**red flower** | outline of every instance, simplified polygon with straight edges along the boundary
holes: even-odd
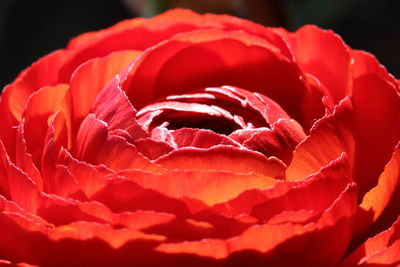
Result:
[[[400,205],[398,196],[400,192],[400,109],[399,82],[369,53],[350,49],[335,33],[306,25],[293,34],[278,28],[268,28],[230,16],[202,15],[183,10],[174,10],[151,19],[135,19],[122,22],[108,29],[79,36],[71,41],[66,49],[56,51],[39,60],[19,75],[2,93],[0,103],[0,258],[4,264],[25,263],[43,266],[124,265],[155,266],[246,266],[259,264],[266,266],[359,266],[394,265],[400,263]]]

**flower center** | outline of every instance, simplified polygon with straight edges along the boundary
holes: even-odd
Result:
[[[145,129],[150,131],[156,127],[163,126],[171,130],[183,128],[190,128],[207,129],[221,134],[228,135],[236,130],[243,129],[253,129],[263,127],[269,127],[276,117],[285,118],[289,116],[275,102],[264,96],[239,88],[228,86],[218,87],[206,88],[181,95],[176,95],[168,96],[146,106],[137,112],[137,119],[142,124]]]

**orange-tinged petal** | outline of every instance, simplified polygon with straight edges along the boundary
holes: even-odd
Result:
[[[75,159],[66,149],[61,149],[60,154],[60,163],[67,167],[69,171],[72,175],[74,180],[77,182],[77,186],[83,191],[88,198],[101,189],[106,184],[105,176],[113,172],[113,171],[107,168],[103,165],[92,165],[82,161]]]
[[[152,210],[158,212],[164,212],[176,215],[177,217],[188,216],[190,212],[186,204],[183,200],[175,199],[167,196],[161,192],[150,189],[143,188],[134,182],[114,175],[112,179],[107,179],[103,186],[95,193],[91,196],[91,200],[98,201],[104,204],[114,212],[122,212],[129,211],[133,212],[139,210]]]
[[[178,254],[186,253],[219,259],[225,259],[234,253],[240,258],[240,252],[250,250],[261,253],[266,256],[259,261],[258,264],[267,264],[281,262],[285,262],[284,257],[290,255],[290,260],[296,260],[298,264],[311,265],[318,265],[323,266],[339,260],[344,253],[350,240],[353,226],[352,220],[355,213],[356,201],[357,196],[354,184],[348,186],[333,204],[326,211],[317,222],[305,225],[286,223],[288,224],[268,225],[268,224],[252,226],[240,235],[226,240],[216,239],[206,239],[198,241],[175,243],[166,243],[159,245],[156,249],[165,253]],[[340,236],[341,239],[339,243],[334,242]]]
[[[368,239],[347,257],[337,266],[345,267],[356,266],[377,266],[375,264],[390,264],[390,266],[394,266],[400,262],[399,244],[400,236],[400,217],[395,221],[390,228],[380,233],[375,236]]]
[[[42,266],[54,265],[58,266],[62,265],[75,266],[81,264],[109,265],[113,263],[124,264],[138,258],[144,257],[151,252],[151,248],[164,240],[164,236],[147,234],[139,231],[126,229],[114,229],[111,225],[85,222],[78,222],[66,225],[56,227],[52,226],[46,226],[33,223],[23,216],[9,212],[0,212],[0,232],[3,242],[0,243],[0,250],[5,253],[10,260],[24,261]],[[140,254],[130,253],[127,255],[126,251],[134,251]]]
[[[390,161],[387,164],[383,172],[379,177],[377,186],[375,187],[365,194],[359,207],[357,214],[357,222],[356,235],[364,232],[371,224],[377,220],[387,206],[391,199],[395,197],[395,192],[399,189],[400,185],[400,145],[398,145],[395,150]]]
[[[7,123],[21,120],[26,104],[31,94],[40,89],[41,87],[54,85],[58,83],[59,73],[59,68],[64,62],[68,56],[68,53],[64,50],[58,50],[40,59],[27,69],[22,72],[13,83],[6,87],[1,97],[1,113],[0,111],[2,122],[4,118]],[[12,126],[12,124],[8,124],[8,126]]]
[[[71,199],[64,199],[55,195],[42,195],[39,208],[38,209],[38,215],[47,221],[57,226],[69,224],[78,221],[94,222],[103,223],[108,223],[119,228],[123,227],[135,230],[144,229],[155,225],[167,223],[174,219],[176,217],[171,214],[140,210],[133,212],[129,212],[113,213],[108,207],[101,203],[92,201],[82,202]]]
[[[309,137],[307,138],[298,145],[293,154],[293,158],[291,163],[286,170],[286,180],[300,180],[304,179],[338,157],[344,152],[347,154],[352,162],[355,148],[354,139],[352,131],[354,126],[352,113],[353,111],[350,100],[347,98],[337,105],[334,114],[328,114],[317,122],[312,129]]]
[[[170,197],[179,199],[185,197],[198,199],[208,205],[212,205],[229,200],[237,196],[244,191],[256,188],[261,189],[266,189],[271,187],[277,183],[276,179],[254,174],[237,174],[228,172],[216,171],[198,171],[188,170],[186,171],[173,171],[158,175],[138,172],[125,172],[116,174],[136,183],[142,187],[147,189],[151,189],[164,194]]]
[[[325,166],[319,171],[309,177],[305,180],[289,182],[286,181],[277,183],[275,186],[267,190],[248,190],[237,197],[225,203],[218,204],[212,207],[208,212],[218,214],[222,214],[228,216],[237,216],[241,214],[251,214],[252,211],[258,209],[260,215],[267,219],[282,211],[280,208],[292,210],[310,209],[320,211],[328,206],[351,180],[351,171],[348,157],[344,153],[342,155]],[[266,209],[261,208],[264,204]],[[273,203],[276,203],[276,208]]]
[[[273,157],[267,158],[260,153],[230,146],[219,145],[208,149],[188,148],[182,148],[178,150],[175,150],[166,155],[161,157],[155,161],[163,167],[172,170],[215,170],[239,173],[253,173],[275,178],[282,179],[285,166],[281,161]]]
[[[283,211],[288,211],[311,210],[321,212],[328,208],[337,197],[346,187],[351,180],[351,171],[347,158],[344,156],[339,158],[328,167],[324,168],[313,177],[309,177],[309,182],[295,184],[288,187],[285,191],[283,185],[281,191],[272,189],[265,192],[266,200],[255,206],[253,208],[250,214],[254,217],[260,220],[268,220],[277,214]]]
[[[58,84],[59,68],[63,63],[68,55],[64,50],[58,50],[42,58],[36,62],[30,67],[22,72],[13,83],[7,86],[4,89],[0,97],[0,120],[2,124],[0,128],[0,133],[1,139],[11,158],[14,159],[15,153],[14,141],[16,131],[12,127],[17,125],[21,119],[27,102],[30,95],[44,86]]]
[[[67,84],[59,84],[55,86],[47,86],[42,88],[31,95],[27,103],[26,109],[24,113],[24,135],[26,140],[27,150],[32,155],[34,163],[39,166],[43,150],[46,133],[52,117],[57,111],[61,110],[64,97],[69,87]]]

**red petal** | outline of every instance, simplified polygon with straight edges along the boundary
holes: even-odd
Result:
[[[205,148],[209,148],[218,145],[229,145],[237,147],[240,145],[224,135],[218,134],[212,131],[208,130],[198,129],[185,128],[172,131],[172,134],[176,143],[178,146],[178,148],[186,147]]]
[[[135,119],[136,115],[136,111],[127,98],[124,92],[120,89],[119,85],[120,81],[118,77],[116,77],[98,94],[92,108],[92,111],[99,120],[106,122],[110,131],[115,130],[126,130],[134,140],[141,138],[147,137],[148,135]]]
[[[239,130],[232,133],[229,137],[243,144],[243,145],[251,150],[257,151],[263,153],[266,157],[274,156],[284,161],[286,165],[290,164],[292,157],[292,152],[299,142],[306,138],[306,136],[301,126],[297,122],[293,120],[281,119],[272,125],[272,129],[268,129],[260,128],[252,130]]]
[[[70,81],[70,89],[67,96],[67,104],[65,114],[67,120],[71,126],[73,135],[76,134],[79,125],[83,119],[89,112],[95,101],[97,95],[114,76],[119,73],[135,58],[141,53],[137,51],[121,51],[110,54],[108,57],[94,59],[82,64],[74,73]]]
[[[6,152],[2,142],[0,141],[0,193],[16,203],[20,206],[28,211],[35,212],[37,207],[37,198],[39,192],[35,183],[23,172],[19,169],[11,162],[9,157]]]
[[[390,79],[384,79],[384,74],[366,72],[364,74],[361,69],[370,59],[367,54],[359,54],[354,60],[361,60],[361,62],[355,61],[353,66],[362,65],[354,71],[361,76],[354,77],[352,102],[355,110],[355,116],[358,153],[359,157],[356,163],[355,180],[358,184],[360,197],[376,185],[377,179],[382,172],[385,165],[390,159],[396,145],[400,139],[400,97],[398,87],[393,84]],[[375,68],[381,69],[376,61]]]
[[[70,41],[68,48],[75,50],[74,58],[73,56],[62,70],[66,75],[70,75],[77,66],[92,58],[105,56],[115,51],[128,49],[143,50],[164,40],[178,33],[196,30],[196,29],[207,28],[220,27],[217,23],[203,19],[201,15],[195,13],[188,10],[178,10],[180,9],[167,12],[148,20],[140,18],[124,21],[104,30],[96,32],[84,34]],[[139,38],[131,38],[135,36]]]
[[[16,158],[15,165],[28,175],[35,183],[40,191],[43,189],[43,183],[41,175],[38,169],[33,162],[32,155],[28,153],[25,139],[24,126],[24,122],[18,126],[17,134],[16,139]]]
[[[379,177],[377,186],[375,187],[365,194],[359,207],[357,214],[357,228],[355,229],[356,235],[364,232],[371,224],[377,220],[387,206],[391,199],[396,197],[395,193],[400,187],[400,143],[396,149],[391,159],[387,164],[383,173]]]
[[[44,87],[32,94],[28,100],[24,116],[25,116],[24,129],[28,152],[32,154],[33,160],[37,167],[39,166],[43,150],[47,130],[51,120],[51,116],[54,116],[57,111],[61,110],[61,106],[68,88],[68,84],[59,84],[57,85]]]
[[[212,86],[233,85],[261,93],[273,99],[297,119],[300,115],[300,105],[306,89],[301,79],[301,75],[295,64],[289,61],[264,40],[242,32],[201,31],[197,31],[176,36],[146,51],[133,67],[128,80],[123,87],[136,108],[140,108],[157,98],[164,96],[181,94],[192,90]],[[287,98],[285,94],[290,89],[291,98]]]
[[[57,84],[58,82],[59,68],[64,62],[68,55],[65,50],[58,50],[40,59],[31,66],[19,74],[16,80],[11,84],[5,88],[1,98],[1,120],[5,119],[6,123],[13,123],[15,120],[20,121],[27,101],[31,94],[45,86]],[[12,127],[12,124],[7,125]]]
[[[319,211],[326,208],[351,180],[351,170],[349,164],[349,159],[343,153],[339,158],[335,159],[325,166],[318,172],[309,177],[308,180],[292,182],[281,182],[276,184],[276,186],[268,190],[250,190],[242,194],[228,202],[214,206],[207,212],[218,214],[223,214],[227,216],[237,216],[240,214],[250,214],[256,206],[271,203],[265,207],[271,206],[271,210],[265,209],[258,209],[264,217],[269,213],[268,218],[281,211],[288,210],[314,209]],[[298,195],[300,200],[295,200],[286,202],[286,198],[296,198]],[[278,207],[274,207],[274,202],[277,202]],[[319,197],[314,197],[314,195],[319,195]],[[278,208],[283,205],[283,209]]]
[[[308,25],[301,28],[293,35],[293,53],[301,69],[317,78],[330,92],[335,102],[337,103],[346,96],[350,96],[351,92],[351,78],[350,65],[351,59],[348,48],[340,37],[332,32],[333,31],[322,30],[315,26]]]
[[[78,133],[74,150],[74,155],[80,160],[93,164],[103,164],[112,169],[118,170],[123,169],[146,169],[152,171],[159,171],[162,169],[158,165],[151,162],[141,154],[139,154],[135,146],[127,142],[124,138],[113,135],[108,135],[107,125],[103,122],[95,118],[93,114],[89,114],[82,123]]]
[[[353,161],[354,149],[354,142],[352,130],[354,126],[352,112],[353,112],[351,103],[347,97],[336,107],[335,112],[331,115],[327,115],[316,123],[311,131],[310,136],[298,145],[293,154],[292,164],[288,166],[286,173],[286,178],[289,180],[301,180],[316,172],[331,161],[337,158],[344,152],[350,157],[351,162]]]
[[[276,180],[264,176],[252,174],[237,174],[219,171],[210,171],[176,171],[158,175],[142,173],[132,172],[117,173],[116,176],[122,176],[136,183],[142,187],[147,189],[151,189],[164,194],[170,197],[180,199],[185,197],[197,199],[208,205],[212,205],[229,200],[237,196],[247,190],[258,188],[266,189],[275,185]]]
[[[103,203],[114,212],[136,211],[141,210],[152,210],[158,212],[166,212],[180,217],[189,215],[190,211],[186,205],[182,200],[175,199],[168,197],[161,192],[150,189],[145,189],[134,182],[126,179],[122,176],[115,175],[107,177],[113,179],[107,179],[104,184],[91,198],[91,200],[98,201]]]
[[[280,212],[285,211],[292,211],[309,210],[321,212],[329,207],[346,187],[351,179],[351,170],[349,167],[348,160],[345,156],[336,160],[336,162],[328,167],[323,169],[315,176],[311,178],[313,181],[306,183],[301,183],[287,187],[282,186],[265,192],[267,199],[253,208],[250,215],[262,221],[268,220]]]
[[[67,225],[56,227],[49,225],[42,225],[35,223],[20,215],[14,213],[4,212],[0,212],[0,234],[3,242],[0,243],[0,251],[13,261],[24,261],[42,266],[46,266],[50,265],[57,266],[66,265],[70,266],[85,265],[110,265],[114,264],[123,265],[141,258],[145,258],[150,252],[150,248],[164,240],[164,237],[157,235],[146,234],[139,231],[124,229],[115,229],[111,226],[85,222],[79,222]],[[135,251],[134,255],[125,251]]]
[[[101,203],[97,202],[81,202],[70,199],[66,200],[54,195],[43,195],[37,214],[49,222],[58,226],[80,221],[104,223],[108,223],[116,227],[126,227],[132,230],[137,230],[147,228],[155,225],[167,223],[175,218],[175,216],[167,213],[159,213],[152,211],[144,211],[128,212],[114,213],[110,211],[108,207]]]
[[[0,97],[0,120],[2,124],[0,128],[0,135],[1,139],[12,159],[14,158],[15,151],[13,146],[15,138],[15,131],[12,127],[18,124],[22,117],[26,103],[30,95],[39,89],[44,86],[57,84],[58,80],[59,68],[63,63],[68,54],[63,50],[58,50],[42,58],[36,62],[30,67],[22,72],[13,83],[4,89]]]
[[[371,54],[367,52],[358,50],[350,51],[351,56],[354,61],[352,68],[352,72],[353,78],[357,78],[365,74],[372,74],[377,75],[380,79],[388,81],[397,88],[400,87],[397,83],[396,79],[391,75],[388,72],[384,66],[380,64],[376,58]]]
[[[220,145],[207,149],[185,148],[175,150],[168,154],[156,160],[156,162],[165,168],[173,170],[214,170],[231,172],[236,173],[249,173],[260,174],[269,177],[277,178],[281,179],[285,168],[284,164],[276,158],[268,158],[257,152],[242,149],[229,146],[224,146]]]
[[[370,238],[359,247],[341,262],[339,266],[343,267],[358,266],[377,266],[375,264],[386,264],[392,266],[400,263],[400,246],[399,242],[400,238],[400,216],[396,221],[390,228],[383,232],[382,232],[375,236]]]
[[[47,135],[45,139],[42,159],[41,160],[41,172],[43,179],[44,188],[45,192],[52,193],[56,194],[63,197],[77,197],[85,199],[84,194],[77,185],[77,182],[72,175],[66,166],[60,165],[58,161],[58,157],[59,151],[55,139],[56,131],[54,127],[54,120],[50,125],[48,129]]]
[[[98,166],[94,166],[84,162],[75,159],[63,148],[60,153],[60,163],[67,167],[69,171],[73,176],[74,180],[76,181],[79,188],[84,192],[86,196],[90,198],[91,196],[102,188],[103,188],[106,182],[105,176],[113,172],[103,165]]]
[[[140,153],[152,160],[154,160],[170,152],[175,148],[168,143],[163,141],[159,141],[151,138],[146,138],[144,139],[140,139],[135,141],[134,143]]]
[[[200,241],[177,243],[166,243],[159,245],[156,249],[166,253],[177,254],[186,253],[219,259],[225,259],[230,255],[236,253],[236,260],[241,260],[239,252],[251,250],[263,253],[267,257],[256,263],[261,264],[267,264],[279,261],[286,262],[286,259],[293,262],[294,258],[298,264],[324,266],[338,261],[345,251],[350,240],[353,226],[352,220],[355,212],[356,202],[356,193],[355,186],[351,185],[345,190],[319,220],[316,224],[308,224],[304,226],[293,224],[269,225],[258,225],[251,227],[242,234],[240,236],[225,240],[211,239],[205,239]],[[339,243],[334,242],[339,237],[341,239]]]
[[[219,23],[223,25],[225,31],[232,31],[241,30],[253,35],[266,39],[270,43],[280,49],[280,52],[284,55],[289,59],[292,59],[292,55],[285,40],[279,34],[275,32],[273,28],[264,27],[259,24],[250,21],[227,15],[223,15],[205,14],[205,18],[209,21],[214,21]]]

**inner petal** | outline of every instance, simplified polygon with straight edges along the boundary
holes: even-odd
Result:
[[[205,129],[213,131],[220,134],[228,135],[237,130],[248,129],[254,129],[263,127],[270,128],[271,118],[289,118],[285,111],[277,104],[265,96],[262,99],[251,92],[241,89],[233,87],[224,86],[216,88],[206,88],[189,92],[188,94],[168,96],[146,106],[139,110],[136,116],[138,120],[146,130],[150,130],[162,125],[170,130],[175,130],[185,128]]]

